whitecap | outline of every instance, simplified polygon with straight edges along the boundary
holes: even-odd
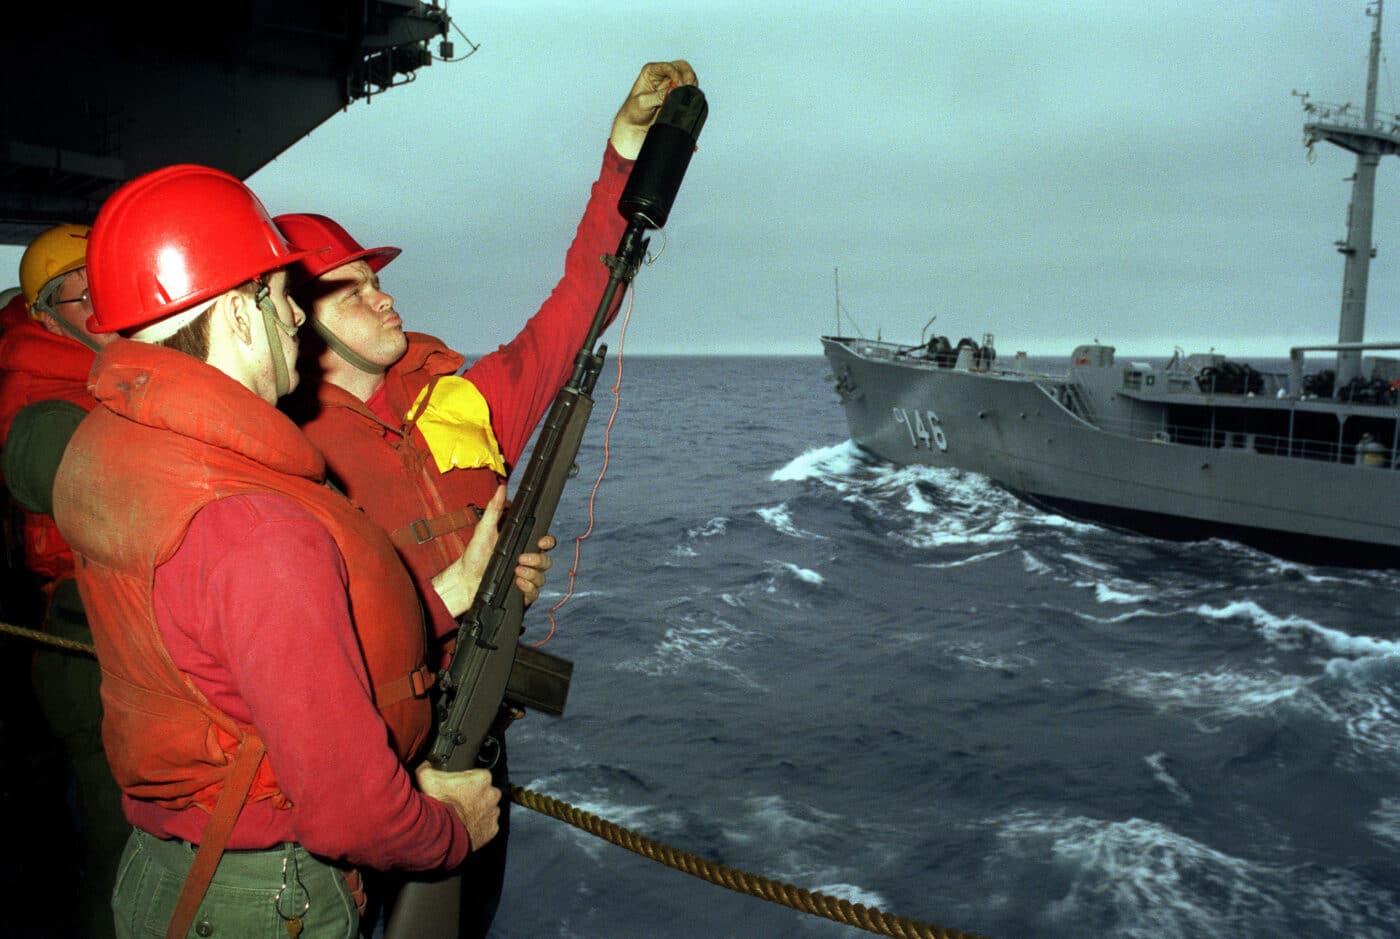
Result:
[[[831,476],[851,475],[862,464],[862,450],[853,442],[848,440],[839,444],[811,449],[805,451],[771,474],[768,479],[775,482],[802,481],[816,479],[829,480]]]
[[[948,650],[958,662],[974,667],[1006,673],[1016,673],[1033,667],[1037,662],[1036,658],[1023,653],[1006,654],[998,651],[987,651],[982,642],[966,642],[949,645]]]
[[[1183,804],[1190,804],[1194,801],[1190,795],[1167,769],[1167,756],[1165,752],[1159,751],[1144,757],[1144,760],[1152,771],[1153,777],[1165,787],[1170,794]]]
[[[729,520],[723,516],[710,519],[704,525],[686,530],[686,537],[692,539],[713,537],[725,534]]]
[[[1281,936],[1299,908],[1311,915],[1318,932],[1303,930],[1307,934],[1347,935],[1349,939],[1382,939],[1389,933],[1376,925],[1394,902],[1389,892],[1346,870],[1305,868],[1254,862],[1222,852],[1156,822],[1138,818],[1116,821],[1022,810],[988,822],[997,828],[998,849],[988,863],[1002,869],[1010,865],[1024,872],[1037,865],[1052,867],[1059,876],[1036,876],[1043,883],[1063,882],[1059,896],[1046,906],[1046,918],[1056,923],[1097,923],[1097,933],[1130,939],[1190,939],[1206,935],[1261,934],[1268,924],[1276,924]],[[992,903],[1008,899],[991,896]]]
[[[812,847],[830,845],[844,838],[863,838],[868,842],[873,837],[858,820],[851,820],[775,794],[754,796],[744,799],[734,821],[723,829],[725,837],[749,855],[767,855],[761,860],[766,876],[803,885],[835,881],[852,873],[819,858],[829,852]]]
[[[791,563],[781,562],[778,566],[780,570],[788,572],[802,582],[810,585],[819,586],[825,583],[825,578],[820,574],[816,572]]]
[[[1321,712],[1331,710],[1314,694],[1311,678],[1273,673],[1250,674],[1223,669],[1206,673],[1184,674],[1176,672],[1130,669],[1111,676],[1105,681],[1107,688],[1152,704],[1160,711],[1188,709],[1201,710],[1219,718],[1251,717],[1266,712],[1283,702],[1305,701],[1309,708]]]
[[[837,883],[816,886],[814,892],[853,904],[872,909],[883,910],[886,902],[883,897],[879,894],[859,886],[845,883]]]
[[[741,827],[726,831],[726,836],[736,843],[759,843],[795,845],[824,840],[837,835],[838,816],[806,805],[796,805],[779,794],[752,796],[743,800],[743,823]]]
[[[1353,636],[1341,630],[1323,626],[1309,619],[1299,616],[1276,616],[1253,601],[1235,601],[1218,608],[1203,604],[1196,608],[1197,614],[1206,618],[1222,620],[1241,618],[1251,621],[1263,637],[1281,648],[1296,650],[1311,642],[1318,642],[1337,655],[1357,657],[1370,656],[1400,656],[1400,642],[1365,636]]]
[[[1082,555],[1071,553],[1066,553],[1061,556],[1066,560],[1073,562],[1081,566],[1091,568],[1102,571],[1109,571],[1111,568],[1108,564],[1091,559]]]
[[[596,788],[586,791],[570,792],[563,780],[558,775],[535,778],[525,788],[544,793],[581,811],[657,839],[663,839],[666,834],[684,830],[684,819],[679,813],[643,804],[632,804],[615,801],[605,789]],[[576,827],[554,825],[551,830],[564,834],[591,859],[595,860],[614,847],[610,843]]]
[[[1093,586],[1096,598],[1099,603],[1134,604],[1148,601],[1152,598],[1148,595],[1128,591],[1127,586],[1120,582],[1115,586],[1105,582],[1085,583],[1081,582],[1074,585],[1081,587]]]
[[[1087,621],[1104,624],[1115,624],[1142,618],[1168,618],[1177,615],[1174,611],[1157,611],[1146,609],[1137,609],[1110,616],[1096,616],[1080,611],[1070,611],[1073,616]]]
[[[827,536],[815,534],[799,528],[793,522],[786,502],[774,507],[761,507],[754,510],[761,520],[782,534],[801,539],[818,539],[829,540]]]
[[[693,617],[682,617],[679,625],[667,626],[649,653],[640,657],[619,662],[615,667],[621,670],[637,672],[654,678],[694,672],[698,668],[707,668],[730,676],[744,686],[760,690],[763,686],[730,662],[743,644],[743,636],[736,627],[721,620],[711,625],[696,622]]]
[[[1023,550],[1022,554],[1023,558],[1023,568],[1028,573],[1038,575],[1045,575],[1052,574],[1053,570],[1050,565],[1040,559],[1029,551]]]
[[[914,566],[929,569],[949,569],[977,563],[999,557],[1007,552],[1000,550],[995,550],[975,554],[945,562],[929,562],[921,563]]]

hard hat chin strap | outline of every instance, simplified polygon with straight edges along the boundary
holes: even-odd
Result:
[[[50,313],[52,318],[63,332],[95,352],[101,350],[99,344],[90,336],[82,331],[59,315],[50,311],[45,311]]]
[[[284,333],[290,338],[295,336],[297,329],[284,323],[277,314],[276,307],[270,297],[270,289],[266,283],[259,280],[256,288],[255,301],[264,319],[266,339],[273,363],[277,398],[281,398],[291,390],[290,376],[281,344],[277,337],[278,330]]]
[[[312,325],[315,330],[329,348],[353,367],[363,372],[374,375],[378,375],[384,373],[384,368],[373,363],[354,351],[317,318],[312,316]]]
[[[51,304],[52,297],[56,293],[64,278],[58,277],[46,284],[37,294],[33,305],[35,309],[49,316],[65,334],[78,341],[95,352],[100,350],[98,343],[90,336],[69,322],[56,311]]]

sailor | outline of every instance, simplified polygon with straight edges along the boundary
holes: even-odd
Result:
[[[325,455],[328,467],[347,494],[388,531],[428,603],[437,636],[445,641],[456,634],[457,622],[432,597],[431,576],[460,551],[476,525],[474,506],[482,506],[518,462],[529,439],[569,374],[610,274],[599,258],[615,249],[626,225],[616,206],[646,134],[669,88],[697,82],[686,61],[648,63],[643,67],[615,117],[598,178],[564,262],[564,275],[516,338],[462,371],[466,358],[433,336],[405,331],[392,297],[380,284],[378,273],[401,252],[395,247],[366,248],[334,220],[315,214],[278,215],[276,221],[291,244],[310,252],[295,267],[293,293],[308,312],[323,348],[318,357],[304,356],[305,391],[315,390],[315,401],[293,399],[290,410]],[[509,801],[501,811],[501,836],[463,872],[462,936],[485,936],[495,914],[504,876]],[[513,714],[503,711],[492,736],[503,745],[492,769],[497,786],[509,781],[502,735]],[[547,535],[539,547],[547,551],[555,542]],[[531,559],[547,569],[548,559],[542,554]]]
[[[297,331],[305,315],[286,294],[286,268],[304,255],[289,248],[255,195],[235,178],[210,168],[180,164],[137,177],[107,199],[94,225],[87,253],[92,333],[129,335],[102,348],[90,382],[97,403],[69,441],[54,483],[54,514],[77,559],[77,577],[103,670],[104,742],[132,830],[113,897],[118,935],[133,935],[167,922],[169,935],[260,935],[357,936],[361,898],[356,867],[428,870],[454,867],[496,835],[499,794],[486,771],[407,770],[430,727],[424,629],[412,582],[382,531],[327,484],[321,454],[274,405],[296,382]],[[492,547],[504,490],[487,503],[479,536],[443,574],[441,597],[451,610],[467,609]]]
[[[23,510],[23,551],[25,566],[38,583],[44,630],[59,639],[90,645],[92,639],[74,577],[72,554],[53,521],[51,499],[53,475],[69,435],[94,403],[85,383],[97,349],[113,338],[88,332],[85,322],[92,311],[88,301],[85,259],[89,226],[64,223],[44,231],[32,240],[22,255],[19,272],[25,316],[0,333],[0,433],[7,490]],[[77,838],[77,881],[59,883],[61,914],[76,917],[75,932],[85,936],[110,936],[114,932],[109,902],[118,860],[129,831],[101,742],[100,670],[92,656],[55,646],[40,646],[34,657],[32,675],[36,698],[47,724],[62,747]]]

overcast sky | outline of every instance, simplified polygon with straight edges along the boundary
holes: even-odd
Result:
[[[951,338],[995,332],[1001,353],[1059,354],[1095,336],[1129,354],[1168,355],[1174,345],[1241,355],[1284,355],[1291,343],[1335,341],[1343,266],[1332,244],[1344,236],[1353,155],[1323,143],[1308,164],[1297,88],[1321,101],[1362,103],[1370,29],[1363,0],[925,0],[921,2],[554,2],[452,2],[448,11],[480,50],[465,62],[432,64],[413,82],[339,113],[249,181],[272,212],[315,211],[335,216],[366,243],[399,245],[406,252],[382,274],[410,327],[436,333],[466,352],[486,351],[511,336],[551,288],[597,167],[612,117],[644,60],[684,57],[695,65],[710,116],[668,224],[660,260],[638,274],[628,353],[820,353],[819,336],[835,329],[835,270],[848,332],[915,342],[930,315]],[[1400,340],[1400,159],[1381,164],[1367,335]],[[1380,111],[1400,110],[1389,58],[1380,71]],[[1383,37],[1400,50],[1400,4],[1391,5]]]

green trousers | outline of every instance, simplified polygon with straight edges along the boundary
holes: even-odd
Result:
[[[266,850],[224,852],[212,882],[187,933],[188,937],[222,937],[226,939],[274,939],[289,936],[288,919],[300,918],[300,939],[357,939],[360,918],[341,871],[309,854],[303,847],[290,843]],[[133,828],[120,863],[113,900],[118,939],[141,939],[164,935],[196,849],[184,841],[159,839],[141,830]]]

